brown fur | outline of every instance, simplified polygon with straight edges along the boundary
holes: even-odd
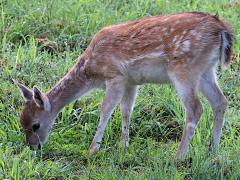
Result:
[[[34,120],[35,113],[39,112],[37,111],[42,111],[42,109],[36,106],[36,105],[33,100],[32,100],[25,103],[25,107],[22,112],[20,116],[20,122],[26,136],[26,140],[27,144],[30,144],[33,140],[33,142],[38,140],[38,139],[37,135],[36,137],[33,131],[32,126],[34,124],[33,120]]]
[[[162,46],[163,50],[166,54],[166,58],[172,61],[173,59],[181,60],[184,64],[189,57],[195,57],[195,50],[201,49],[200,53],[204,53],[204,51],[208,50],[210,43],[216,44],[220,42],[219,35],[219,31],[225,30],[229,34],[228,38],[230,42],[230,47],[227,54],[227,62],[229,62],[229,55],[231,54],[232,38],[231,31],[229,25],[220,20],[215,16],[205,13],[181,13],[183,14],[164,15],[145,18],[127,23],[105,27],[95,35],[85,53],[88,60],[87,66],[88,65],[87,73],[93,76],[110,78],[116,74],[121,74],[118,67],[115,66],[113,59],[117,59],[120,61],[130,61],[140,55],[150,53]],[[187,32],[182,37],[182,39],[187,38],[191,40],[191,47],[192,51],[177,56],[173,55],[173,51],[175,44],[171,43],[174,37],[180,37],[185,30]],[[190,32],[195,30],[201,34],[201,39],[197,40]],[[177,51],[181,51],[182,47],[182,43],[177,50]],[[106,67],[101,69],[97,67]],[[179,21],[178,25],[175,21]],[[166,35],[162,34],[166,32]]]

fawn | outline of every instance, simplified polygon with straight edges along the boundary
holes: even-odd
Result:
[[[106,94],[101,107],[100,119],[97,131],[88,151],[89,156],[98,151],[106,127],[109,119],[116,105],[120,102],[120,107],[122,115],[122,130],[121,137],[124,148],[128,146],[129,138],[130,117],[136,96],[138,85],[146,83],[169,83],[174,86],[184,106],[185,112],[185,125],[177,154],[177,158],[184,159],[189,147],[189,142],[193,135],[202,113],[202,108],[198,96],[199,90],[208,99],[214,114],[214,125],[212,137],[212,147],[219,144],[223,124],[227,101],[217,82],[215,68],[218,61],[223,69],[227,68],[231,60],[232,44],[233,38],[230,26],[215,16],[207,13],[197,12],[188,12],[182,13],[149,17],[122,24],[108,26],[99,31],[93,38],[87,48],[72,68],[48,93],[44,93],[34,86],[32,90],[14,80],[15,84],[19,87],[21,94],[25,101],[24,109],[21,114],[20,122],[26,136],[26,140],[27,144],[34,148],[39,147],[45,142],[48,136],[55,118],[64,106],[83,95],[89,91],[96,88],[102,88],[106,90]]]

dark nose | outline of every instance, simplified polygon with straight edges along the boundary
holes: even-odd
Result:
[[[41,148],[41,145],[39,144],[37,145],[29,144],[30,149],[32,150],[36,150]]]

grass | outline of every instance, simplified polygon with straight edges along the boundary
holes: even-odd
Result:
[[[67,1],[53,0],[1,0],[0,42],[0,179],[137,179],[239,179],[240,155],[240,82],[239,78],[240,60],[240,3],[236,0],[183,0],[179,1],[175,0],[170,1],[156,0],[117,1],[107,0],[71,0]],[[131,119],[130,138],[130,147],[125,150],[119,149],[121,119],[119,109],[117,108],[107,127],[100,152],[90,159],[86,154],[87,150],[95,133],[99,117],[99,108],[105,92],[95,91],[91,95],[76,101],[63,109],[55,123],[49,139],[41,151],[31,151],[24,143],[24,135],[19,124],[19,115],[23,102],[19,95],[18,89],[11,83],[10,79],[14,78],[31,87],[35,84],[47,92],[68,70],[75,62],[76,58],[84,51],[92,37],[98,30],[107,25],[123,22],[141,17],[166,13],[182,12],[184,11],[205,11],[217,14],[229,22],[235,30],[234,63],[227,71],[218,73],[220,84],[228,100],[228,108],[226,114],[226,120],[221,141],[221,147],[218,152],[209,154],[208,149],[213,123],[213,117],[210,107],[205,99],[201,97],[204,110],[202,118],[191,144],[186,161],[177,163],[174,158],[184,123],[184,117],[183,108],[174,90],[169,85],[146,85],[141,87]]]

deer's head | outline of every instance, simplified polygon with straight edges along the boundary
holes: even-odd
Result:
[[[46,140],[48,136],[52,126],[52,122],[54,118],[51,113],[51,105],[48,98],[46,94],[42,93],[38,88],[35,87],[34,86],[32,90],[23,85],[24,84],[19,83],[14,80],[14,82],[18,87],[20,89],[21,95],[24,99],[25,102],[24,107],[21,113],[20,119],[20,123],[24,131],[26,138],[26,142],[31,148],[36,149],[37,147],[40,148],[41,146]]]

